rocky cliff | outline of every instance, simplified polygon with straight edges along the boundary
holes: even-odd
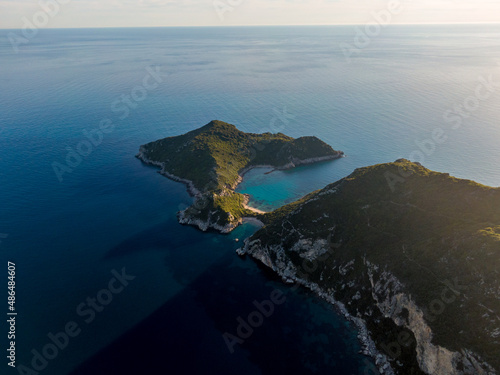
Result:
[[[497,374],[500,363],[500,190],[428,170],[420,165],[403,159],[396,162],[358,169],[351,175],[295,202],[266,215],[263,219],[266,225],[244,243],[244,247],[238,250],[240,255],[248,254],[277,272],[285,282],[297,282],[309,288],[338,307],[341,312],[358,326],[365,353],[375,358],[379,372],[386,374]],[[365,374],[376,374],[376,370],[367,367]]]

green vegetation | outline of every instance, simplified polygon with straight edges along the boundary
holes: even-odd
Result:
[[[445,174],[431,171],[417,164],[402,159],[394,163],[383,164],[358,169],[349,176],[284,207],[264,216],[265,226],[248,241],[260,240],[260,248],[266,250],[277,269],[288,261],[311,281],[320,285],[323,290],[333,290],[336,299],[344,302],[351,314],[372,314],[366,323],[379,345],[392,342],[403,329],[376,310],[366,264],[371,263],[379,266],[379,270],[389,270],[404,286],[404,293],[412,298],[423,311],[425,320],[433,332],[433,343],[454,351],[468,349],[478,354],[492,366],[500,369],[500,189],[485,186],[472,181],[458,179]],[[297,246],[306,239],[328,241],[327,256],[322,255],[313,271],[304,265],[304,255],[309,249],[305,246]],[[397,359],[405,364],[402,374],[422,373],[416,364],[415,345],[404,349]],[[450,284],[463,286],[454,300],[455,290],[449,290],[445,296],[453,301],[443,302],[443,287]],[[353,261],[345,275],[339,273],[339,267]],[[397,182],[390,187],[390,178],[398,176]],[[283,248],[283,254],[270,249]],[[362,298],[352,298],[360,291]],[[352,288],[345,287],[351,281]]]
[[[273,265],[274,269],[284,275],[291,272],[319,286],[344,304],[351,315],[363,318],[379,350],[392,356],[391,363],[397,374],[424,374],[421,353],[426,345],[437,345],[460,354],[470,350],[495,368],[500,369],[500,189],[490,187],[429,170],[418,164],[402,159],[393,163],[381,164],[358,169],[349,176],[270,213],[258,216],[266,224],[247,241],[247,252]],[[301,163],[341,157],[343,153],[335,150],[315,137],[292,138],[282,134],[250,134],[239,131],[235,126],[219,121],[213,121],[201,128],[180,136],[162,139],[142,146],[138,157],[145,161],[162,167],[162,172],[173,178],[189,180],[197,190],[193,205],[180,213],[180,222],[197,225],[204,230],[210,227],[227,232],[238,224],[243,216],[257,215],[244,207],[248,197],[233,191],[243,170],[258,165],[270,165],[280,168],[289,168]],[[432,340],[422,341],[426,330],[417,324],[411,330],[409,320],[419,323],[420,311],[425,322],[432,331]],[[386,352],[387,345],[398,341],[402,334],[410,338],[408,345],[399,345],[397,354]],[[462,358],[456,363],[457,368],[469,368],[466,373],[476,373],[479,364]],[[401,308],[395,298],[397,292],[418,305],[417,311],[408,303]],[[314,253],[317,249],[313,244],[324,246],[325,254]],[[393,309],[390,314],[383,309],[389,305]]]
[[[145,161],[162,165],[162,171],[182,179],[191,181],[200,194],[196,198],[196,203],[185,212],[186,221],[197,219],[210,222],[222,227],[236,224],[241,217],[253,214],[243,206],[248,198],[233,191],[240,178],[239,174],[243,169],[259,165],[269,165],[279,168],[289,168],[296,165],[314,161],[314,158],[331,159],[341,157],[343,153],[332,149],[329,145],[315,137],[303,137],[295,139],[281,133],[275,134],[268,133],[260,134],[245,133],[240,131],[233,125],[219,121],[213,121],[203,127],[180,136],[165,138],[142,146],[138,157]]]

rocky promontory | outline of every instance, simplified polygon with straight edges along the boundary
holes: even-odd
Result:
[[[344,155],[342,151],[337,151],[316,137],[302,137],[295,139],[281,133],[275,134],[268,133],[260,134],[246,133],[239,130],[233,125],[220,121],[212,121],[206,125],[183,135],[161,139],[141,146],[137,157],[144,162],[161,168],[160,173],[171,179],[187,184],[189,193],[194,197],[193,205],[178,213],[179,223],[193,225],[204,231],[210,228],[227,234],[242,222],[243,216],[255,217],[263,214],[247,208],[248,196],[235,192],[235,188],[241,180],[243,174],[254,167],[269,166],[278,169],[288,169],[296,166],[340,158]]]

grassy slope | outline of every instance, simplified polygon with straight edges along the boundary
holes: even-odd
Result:
[[[238,172],[247,166],[266,164],[278,167],[285,165],[295,159],[303,159],[340,154],[328,145],[315,137],[304,137],[295,139],[280,133],[276,134],[267,133],[263,134],[254,134],[241,132],[233,125],[219,121],[213,121],[203,127],[180,136],[166,138],[144,145],[145,154],[150,160],[162,162],[165,166],[165,170],[174,175],[192,181],[196,188],[207,195],[204,200],[209,203],[198,209],[192,209],[191,213],[205,220],[208,215],[208,211],[215,208],[223,222],[228,220],[228,212],[236,219],[250,213],[241,206],[244,198],[241,194],[233,192],[232,188],[239,178]]]
[[[435,343],[453,350],[469,348],[479,353],[492,365],[500,367],[499,350],[500,338],[493,339],[488,333],[500,326],[497,315],[500,311],[500,189],[488,187],[471,181],[457,179],[445,174],[434,172],[407,160],[359,169],[346,178],[266,216],[267,225],[254,235],[253,239],[260,238],[266,244],[283,244],[287,249],[300,238],[326,238],[331,234],[331,243],[339,244],[330,250],[332,254],[311,277],[325,288],[333,287],[339,277],[332,269],[341,260],[359,259],[364,256],[373,263],[385,266],[403,282],[419,306],[428,307],[431,301],[442,298],[443,281],[456,279],[467,288],[459,301],[448,305],[437,318],[427,313],[425,318],[435,335]],[[404,181],[396,184],[393,192],[389,187],[386,174],[399,175],[400,171],[412,173]],[[288,251],[289,258],[300,264],[300,259]],[[336,295],[341,301],[344,296],[340,290]]]

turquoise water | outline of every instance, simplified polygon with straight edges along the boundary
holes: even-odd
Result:
[[[191,201],[183,185],[168,180],[134,158],[140,144],[163,137],[180,134],[217,119],[235,124],[243,131],[256,132],[278,130],[292,136],[316,135],[348,155],[336,161],[264,175],[262,169],[249,172],[239,189],[252,195],[252,205],[266,209],[279,206],[345,176],[358,167],[412,156],[429,168],[499,187],[500,88],[477,106],[456,130],[442,115],[474,94],[482,76],[500,83],[499,26],[391,26],[348,63],[338,47],[340,42],[351,42],[355,34],[353,27],[300,27],[43,30],[15,55],[6,38],[0,38],[0,198],[0,234],[0,264],[15,260],[17,267],[17,361],[29,365],[32,349],[40,349],[48,342],[47,333],[60,331],[68,321],[79,321],[82,331],[43,373],[65,374],[111,343],[129,342],[124,334],[141,322],[155,325],[155,311],[168,315],[178,307],[186,318],[178,327],[191,327],[190,321],[202,321],[193,337],[167,356],[173,368],[194,358],[210,358],[204,369],[216,369],[223,362],[252,373],[269,373],[265,349],[283,346],[293,332],[296,345],[289,348],[298,374],[308,365],[312,348],[305,336],[324,342],[327,355],[314,354],[314,363],[336,373],[363,373],[363,358],[357,354],[356,334],[327,306],[301,292],[292,292],[284,308],[275,314],[271,331],[259,330],[236,355],[229,355],[221,334],[233,328],[237,315],[245,314],[254,299],[263,299],[281,283],[266,278],[253,262],[240,260],[234,253],[237,238],[243,238],[255,229],[247,225],[226,237],[178,225],[174,214]],[[83,323],[75,307],[107,286],[113,269],[124,268],[136,278],[89,324]],[[111,119],[116,127],[60,182],[51,166],[53,162],[64,163],[69,150],[86,139],[82,131],[96,129],[102,119]],[[162,82],[122,120],[112,103],[143,82],[147,66],[161,66]],[[419,157],[419,146],[441,128],[447,140]],[[164,326],[170,344],[182,341],[183,333],[173,324]],[[213,299],[206,287],[213,281],[236,288],[232,291],[214,288]],[[286,352],[278,352],[273,362],[282,363],[288,358]],[[310,326],[320,315],[327,326]],[[194,351],[185,349],[196,342]]]

